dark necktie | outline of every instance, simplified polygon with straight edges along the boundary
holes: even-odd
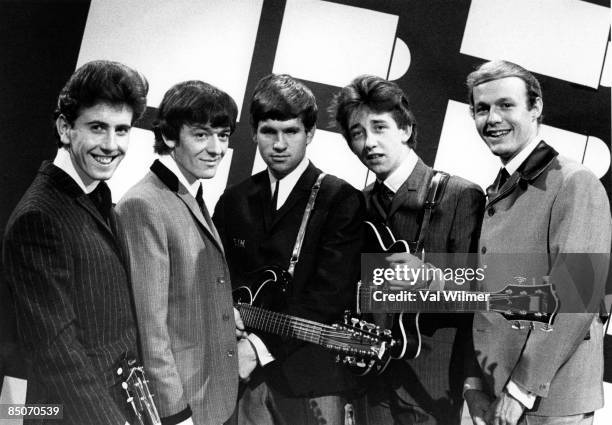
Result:
[[[211,230],[213,229],[213,224],[203,199],[203,189],[202,184],[200,184],[195,198],[198,205],[203,215],[206,222]]]
[[[271,210],[274,215],[275,211],[276,213],[278,200],[279,184],[279,180],[276,180],[275,186],[271,202]]]
[[[104,220],[108,223],[112,206],[112,199],[110,190],[106,183],[101,181],[92,192],[87,195],[102,216]]]
[[[390,189],[383,183],[377,180],[374,188],[375,196],[377,196],[378,200],[384,211],[388,214],[394,196],[394,192]]]
[[[509,178],[510,176],[507,170],[503,167],[500,169],[499,176],[498,192],[500,188],[501,189],[506,182]]]
[[[502,187],[507,181],[509,177],[508,171],[503,167],[502,167],[499,172],[495,180],[487,189],[487,196],[489,200],[493,199],[499,194]],[[497,185],[494,183],[497,182]]]

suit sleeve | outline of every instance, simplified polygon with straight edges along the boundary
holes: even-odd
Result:
[[[550,274],[551,283],[563,292],[559,298],[563,300],[569,292],[575,291],[575,296],[586,306],[603,298],[608,263],[612,229],[608,199],[602,186],[592,173],[582,169],[567,177],[554,203],[550,218],[549,245],[552,256]],[[549,384],[557,372],[571,356],[584,339],[593,323],[599,320],[597,314],[587,313],[560,313],[555,320],[553,332],[543,332],[538,325],[531,333],[521,356],[511,376],[512,381],[537,396],[546,397],[549,389]],[[579,273],[589,269],[589,274]],[[600,337],[593,333],[592,338]],[[578,253],[590,255],[574,255]]]
[[[158,402],[160,417],[165,418],[182,418],[190,416],[190,409],[184,395],[182,383],[175,361],[167,325],[170,270],[166,225],[156,206],[142,199],[136,198],[127,198],[118,204],[117,210],[121,225],[123,238],[130,260],[130,271],[141,341],[143,362]]]
[[[32,373],[35,377],[29,385],[39,383],[47,390],[48,403],[62,403],[64,407],[64,419],[67,423],[110,424],[125,424],[126,418],[109,394],[108,390],[93,369],[85,349],[77,337],[72,295],[74,288],[71,244],[63,229],[64,225],[38,211],[21,215],[7,230],[3,246],[3,263],[6,280],[12,292],[16,307],[20,335],[27,353],[34,360]],[[42,389],[33,387],[28,392],[36,393]]]

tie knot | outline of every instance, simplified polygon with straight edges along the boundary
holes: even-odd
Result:
[[[507,170],[503,167],[502,167],[499,174],[500,175],[499,178],[498,188],[501,188],[506,182],[509,179],[510,175]]]
[[[108,220],[112,206],[112,198],[110,190],[105,182],[100,182],[92,192],[87,195],[93,203],[96,208],[104,218],[106,220]]]
[[[394,192],[383,183],[377,180],[375,183],[374,190],[377,197],[381,205],[386,212],[390,211],[389,210],[394,196]]]
[[[195,197],[198,202],[203,201],[203,191],[202,184],[200,183]]]

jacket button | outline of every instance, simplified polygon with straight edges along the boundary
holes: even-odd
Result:
[[[481,253],[484,254],[487,252],[486,246],[485,248],[484,245],[481,249]]]
[[[222,315],[222,319],[225,321],[228,321],[230,317],[229,314],[225,313]]]
[[[232,357],[234,354],[234,350],[228,350],[227,352],[227,356],[230,357]]]
[[[225,283],[225,279],[221,278],[223,277],[218,277],[220,278],[217,278],[217,283],[220,285],[224,285]]]
[[[489,216],[493,216],[495,213],[495,209],[496,208],[492,207],[488,209],[488,214]]]

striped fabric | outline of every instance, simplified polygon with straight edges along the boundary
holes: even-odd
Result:
[[[121,387],[117,386],[112,365],[127,349],[136,352],[136,328],[130,298],[128,275],[119,249],[110,226],[103,219],[90,200],[67,174],[49,162],[44,162],[32,184],[9,219],[3,243],[2,260],[7,282],[14,298],[19,338],[26,354],[28,378],[27,403],[63,403],[65,424],[123,424],[128,419],[127,406]]]

